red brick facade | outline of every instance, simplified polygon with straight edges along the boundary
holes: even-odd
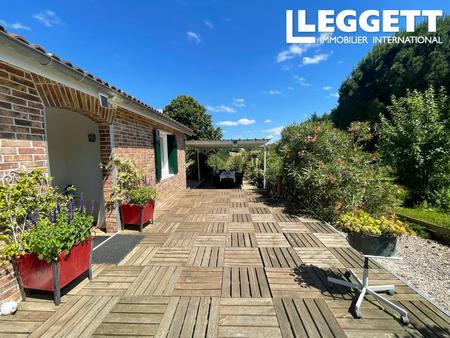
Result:
[[[41,76],[27,72],[0,61],[0,182],[5,175],[17,170],[29,168],[41,168],[47,172],[49,167],[45,129],[45,119],[44,114],[45,108],[55,107],[67,109],[85,115],[97,123],[99,128],[101,162],[107,163],[113,151],[116,156],[133,159],[146,176],[152,185],[156,185],[157,189],[161,194],[165,194],[172,190],[186,189],[184,139],[184,134],[157,123],[151,119],[121,108],[103,108],[99,105],[98,98],[81,92]],[[153,132],[155,127],[177,135],[178,145],[178,174],[156,183]],[[19,297],[17,286],[12,280],[7,270],[0,270],[0,300]],[[106,224],[107,231],[114,232],[118,230],[118,223],[113,209],[107,213]],[[112,180],[110,173],[103,171],[105,197],[109,196]],[[110,135],[110,130],[114,130],[114,135]],[[110,147],[112,138],[114,147]]]

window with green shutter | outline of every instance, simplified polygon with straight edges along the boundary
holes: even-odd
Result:
[[[155,160],[155,164],[156,180],[158,183],[161,179],[161,172],[162,174],[161,165],[161,138],[160,131],[156,129],[155,131],[154,129],[154,144]]]
[[[177,145],[177,139],[176,135],[167,135],[168,153],[169,170],[169,174],[177,174],[178,172],[178,166]]]

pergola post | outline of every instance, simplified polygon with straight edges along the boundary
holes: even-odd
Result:
[[[198,181],[202,180],[201,179],[200,161],[199,158],[199,151],[197,148],[196,152],[197,158],[197,167]]]
[[[267,153],[266,146],[264,143],[264,156],[263,173],[263,188],[266,189],[266,176],[267,160]]]

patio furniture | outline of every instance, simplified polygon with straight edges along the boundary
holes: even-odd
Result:
[[[331,277],[328,277],[328,282],[340,285],[360,291],[358,298],[352,310],[353,315],[357,318],[362,318],[362,314],[360,308],[366,294],[373,296],[376,300],[385,305],[390,307],[400,314],[402,324],[409,324],[408,312],[377,293],[380,292],[385,292],[390,295],[393,295],[395,291],[395,285],[383,285],[369,286],[369,258],[378,258],[400,260],[402,259],[398,257],[391,257],[367,255],[363,255],[364,259],[363,275],[362,282],[357,276],[353,270],[349,268],[347,270],[357,281],[357,283],[352,283],[345,280]]]
[[[223,179],[224,180],[229,179],[233,181],[234,184],[236,181],[236,172],[234,171],[222,171],[219,176],[219,178],[221,183]]]

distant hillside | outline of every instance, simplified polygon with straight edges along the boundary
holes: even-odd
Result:
[[[450,17],[446,17],[438,21],[437,33],[427,33],[427,24],[423,23],[416,28],[416,33],[399,33],[399,35],[421,35],[426,36],[435,34],[441,36],[442,44],[381,44],[374,47],[359,63],[348,78],[344,81],[339,90],[340,95],[338,105],[331,113],[332,120],[339,128],[345,128],[354,120],[376,122],[380,112],[385,113],[385,107],[390,103],[392,95],[403,96],[408,88],[423,90],[431,85],[439,87],[444,86],[450,94]]]

